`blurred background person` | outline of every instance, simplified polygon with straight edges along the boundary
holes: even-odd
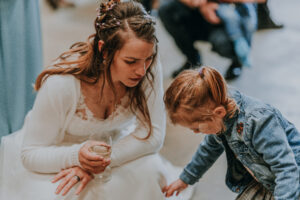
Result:
[[[35,97],[32,85],[41,68],[42,62],[42,50],[40,26],[39,0],[33,0],[27,1],[19,0],[1,0],[0,3],[0,137],[4,136],[21,128],[25,115],[32,106]]]
[[[224,6],[230,9],[227,5],[221,4],[214,2],[199,0],[171,0],[162,5],[159,10],[160,17],[166,29],[174,39],[181,52],[186,56],[186,62],[180,68],[173,72],[172,77],[177,76],[182,71],[203,63],[201,56],[198,50],[194,47],[194,43],[199,40],[208,42],[212,44],[212,50],[216,52],[220,55],[231,59],[231,63],[224,77],[228,80],[234,79],[240,76],[243,65],[250,65],[248,60],[251,43],[251,39],[252,35],[256,29],[256,10],[252,5],[248,7],[246,11],[240,7],[247,7],[242,4],[243,0],[233,6],[229,14],[235,18],[228,19],[228,16],[224,16],[226,12],[218,11],[218,8],[224,10]],[[237,38],[233,34],[233,28],[231,27],[235,19],[237,26],[241,25],[243,27],[239,35],[238,42],[236,42]],[[248,39],[242,43],[240,39],[245,37]],[[221,23],[220,16],[222,20],[226,17],[225,23]],[[226,3],[235,2],[237,1],[224,1]],[[251,30],[244,27],[250,27],[251,24]],[[235,28],[236,32],[240,29]]]

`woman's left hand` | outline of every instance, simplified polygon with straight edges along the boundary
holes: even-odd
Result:
[[[63,194],[63,196],[67,194],[70,189],[79,182],[80,182],[80,184],[77,189],[76,191],[76,195],[78,195],[85,187],[88,183],[90,181],[93,179],[93,175],[85,171],[80,167],[76,166],[68,169],[65,169],[60,172],[53,178],[52,183],[54,183],[58,181],[59,180],[63,179],[57,188],[55,192],[57,194],[58,194],[63,190],[62,196]]]

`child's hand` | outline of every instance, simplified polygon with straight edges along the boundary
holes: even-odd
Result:
[[[181,179],[179,179],[175,181],[168,186],[165,186],[162,190],[163,193],[165,193],[165,196],[168,197],[172,196],[175,191],[177,191],[176,196],[178,196],[180,192],[184,190],[186,187],[187,189],[188,184],[184,183]]]

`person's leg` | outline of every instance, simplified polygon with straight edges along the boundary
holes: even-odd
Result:
[[[190,68],[194,65],[200,65],[201,61],[200,55],[198,51],[194,46],[194,42],[199,39],[203,38],[208,29],[202,27],[203,20],[204,21],[200,14],[197,10],[190,9],[183,4],[176,0],[172,0],[162,5],[159,9],[159,14],[160,18],[164,25],[166,29],[173,38],[176,44],[180,50],[186,57],[187,61],[181,68],[177,70],[173,73],[173,77],[174,77],[183,70]],[[199,29],[203,29],[203,31],[199,31]]]
[[[224,27],[230,39],[233,41],[239,38],[243,37],[243,33],[241,29],[241,18],[239,14],[236,9],[236,6],[233,4],[227,4],[221,3],[218,8],[216,12],[217,14],[220,18],[224,25]]]
[[[239,61],[234,50],[233,42],[230,39],[227,33],[224,28],[225,27],[220,26],[216,26],[211,32],[208,40],[212,45],[212,50],[219,54],[221,56],[226,57],[232,60],[231,64],[227,70],[224,76],[226,80],[232,80],[240,76],[242,71],[242,65]]]
[[[241,4],[219,4],[218,11],[217,9],[217,14],[221,19],[224,25],[224,27],[229,37],[233,43],[233,46],[236,54],[240,62],[243,66],[250,66],[249,53],[250,55],[250,47],[248,43],[244,33],[243,28],[244,23],[243,18],[248,18],[248,14],[247,16],[241,16],[239,10],[239,8],[247,5]],[[248,9],[243,11],[248,13]]]
[[[253,3],[246,3],[242,4],[241,3],[238,7],[237,5],[237,9],[241,16],[241,24],[243,32],[243,34],[247,40],[247,41],[250,47],[251,46],[251,42],[253,34],[254,34],[257,29],[257,5]]]

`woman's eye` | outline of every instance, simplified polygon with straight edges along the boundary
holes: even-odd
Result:
[[[153,56],[152,56],[148,58],[147,57],[147,61],[149,61],[153,59]]]
[[[129,64],[133,64],[137,62],[135,61],[125,61],[125,63]]]

